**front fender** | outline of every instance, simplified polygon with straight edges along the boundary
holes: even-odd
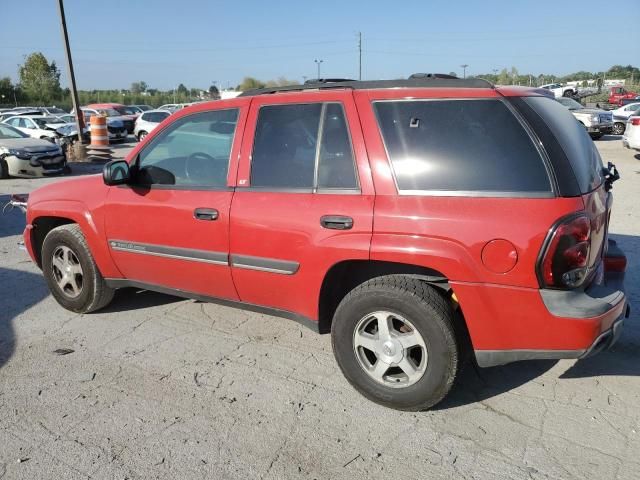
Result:
[[[103,227],[102,209],[98,209],[92,213],[83,202],[75,200],[45,200],[28,204],[27,217],[27,227],[25,235],[29,232],[33,236],[37,228],[38,220],[44,217],[66,219],[80,226],[95,261],[102,275],[109,278],[119,278],[123,276],[116,267],[107,250]],[[28,242],[33,245],[32,241]]]

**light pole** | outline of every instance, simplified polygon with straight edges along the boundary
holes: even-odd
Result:
[[[463,68],[463,78],[466,78],[466,68],[470,65],[466,64],[463,64],[459,66]]]
[[[313,61],[316,63],[317,67],[317,77],[318,81],[321,77],[320,78],[321,65],[323,62],[323,60],[321,58],[320,60],[316,59]]]

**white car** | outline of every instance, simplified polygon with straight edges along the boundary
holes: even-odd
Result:
[[[635,103],[631,103],[617,109],[610,111],[613,115],[614,124],[613,133],[617,135],[622,135],[625,130],[625,126],[628,118],[632,116],[640,114],[640,102]]]
[[[152,110],[143,112],[137,119],[134,128],[134,136],[140,141],[142,141],[146,135],[152,131],[157,125],[171,115],[171,111],[158,109],[159,110]]]
[[[559,84],[561,83],[554,83],[550,84],[542,85],[538,88],[542,88],[552,92],[556,98],[567,97],[573,97],[577,92],[575,87]]]
[[[640,114],[635,116],[631,116],[627,121],[626,126],[622,140],[623,145],[627,148],[636,150],[640,152]]]
[[[28,178],[40,177],[68,172],[66,157],[61,147],[40,139],[35,139],[9,125],[0,123],[0,178],[4,179],[11,176]]]
[[[613,129],[613,115],[609,112],[601,109],[593,108],[586,108],[578,102],[570,98],[561,97],[556,100],[571,112],[576,119],[583,125],[592,139],[596,140],[602,137],[603,135],[612,133]]]
[[[54,142],[61,136],[55,131],[67,125],[64,121],[57,117],[49,116],[24,115],[8,117],[2,122],[14,127],[33,138],[37,138]]]
[[[192,103],[181,103],[179,104],[166,104],[159,107],[158,106],[158,110],[166,110],[172,112],[170,113],[174,113],[179,110],[188,106],[192,105]]]

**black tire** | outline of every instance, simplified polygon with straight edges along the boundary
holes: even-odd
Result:
[[[573,98],[572,97],[574,96],[574,92],[572,90],[568,90],[564,92],[563,93],[563,97]]]
[[[597,140],[601,139],[604,135],[603,133],[592,133],[594,134],[590,134],[590,135],[593,140]]]
[[[107,286],[93,258],[79,225],[75,224],[67,224],[55,228],[48,233],[44,240],[41,253],[43,273],[51,293],[61,306],[76,313],[86,313],[101,309],[111,302],[115,290]],[[53,254],[60,248],[69,248],[77,259],[82,270],[82,283],[80,292],[76,297],[72,298],[60,287],[53,269]]]
[[[401,275],[390,275],[372,279],[355,288],[339,304],[332,323],[332,344],[335,357],[345,377],[354,388],[371,401],[395,409],[409,411],[420,411],[434,406],[444,398],[451,388],[457,375],[460,361],[460,347],[455,334],[454,313],[450,304],[437,290],[421,280]],[[357,356],[354,344],[354,332],[368,314],[383,310],[407,319],[422,337],[426,346],[427,358],[424,373],[415,383],[399,388],[389,387],[375,380],[365,370]]]
[[[138,134],[138,141],[140,142],[145,138],[148,133],[145,131],[140,131]]]
[[[615,135],[623,135],[626,127],[624,123],[620,122],[615,122],[613,128],[612,133]]]
[[[9,174],[8,165],[5,159],[0,159],[0,179],[7,179],[9,178]]]

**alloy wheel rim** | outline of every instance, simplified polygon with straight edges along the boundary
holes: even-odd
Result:
[[[56,247],[52,255],[52,262],[51,266],[54,280],[62,293],[69,298],[76,298],[82,293],[83,285],[83,271],[78,258],[74,251],[66,246],[63,245]]]
[[[369,377],[378,383],[393,388],[403,388],[414,384],[420,380],[424,375],[428,361],[428,356],[426,344],[422,336],[411,322],[399,315],[388,311],[377,311],[363,317],[356,326],[353,337],[353,349],[359,364]]]

